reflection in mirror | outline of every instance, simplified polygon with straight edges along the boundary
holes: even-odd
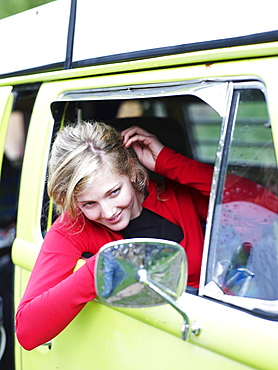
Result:
[[[105,303],[111,305],[125,307],[146,307],[166,303],[165,299],[147,285],[140,282],[139,271],[145,270],[148,281],[172,299],[176,300],[183,292],[186,286],[187,270],[187,264],[184,250],[179,244],[169,241],[157,239],[145,238],[139,238],[135,239],[129,239],[108,243],[100,250],[96,264],[96,282],[97,294],[100,300]]]

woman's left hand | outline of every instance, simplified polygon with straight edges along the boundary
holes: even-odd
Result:
[[[121,132],[122,137],[123,135],[123,142],[126,148],[132,147],[141,163],[150,170],[154,172],[156,160],[161,150],[163,149],[164,145],[158,140],[156,136],[141,128],[137,126],[133,126]]]

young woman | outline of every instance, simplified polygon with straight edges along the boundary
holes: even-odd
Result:
[[[47,233],[26,290],[18,308],[16,319],[16,333],[19,341],[25,349],[30,350],[50,340],[58,334],[69,324],[88,302],[95,298],[94,273],[95,256],[100,248],[106,243],[115,240],[134,237],[151,237],[172,240],[180,243],[186,250],[189,268],[188,285],[198,288],[203,244],[203,231],[201,223],[206,220],[212,173],[211,167],[185,157],[162,145],[155,136],[138,127],[131,127],[120,134],[113,128],[103,123],[83,122],[75,126],[67,126],[58,134],[53,146],[49,166],[48,193],[53,199],[60,215]],[[146,168],[166,177],[163,187],[149,180]],[[85,252],[93,254],[80,269],[74,272],[75,265]]]

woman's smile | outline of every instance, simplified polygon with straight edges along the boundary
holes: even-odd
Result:
[[[119,212],[119,213],[111,218],[106,220],[107,222],[113,224],[118,222],[119,221],[122,214],[122,211]]]

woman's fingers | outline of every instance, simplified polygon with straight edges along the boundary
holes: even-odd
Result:
[[[125,147],[132,147],[136,153],[138,158],[141,163],[151,170],[154,170],[157,157],[161,150],[162,150],[163,146],[157,138],[156,136],[141,128],[136,126],[134,126],[127,129],[122,132],[123,140]]]
[[[133,126],[129,128],[122,131],[121,135],[123,136],[123,142],[126,147],[130,147],[132,143],[136,142],[143,142],[146,138],[147,137],[152,137],[157,140],[156,137],[147,131],[137,126]]]

